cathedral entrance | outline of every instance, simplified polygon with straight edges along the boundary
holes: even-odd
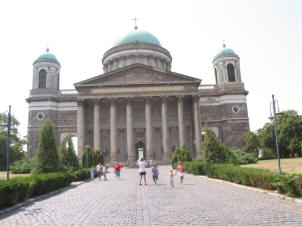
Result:
[[[139,140],[135,145],[135,160],[139,160],[139,158],[143,157],[145,160],[146,155],[145,154],[145,145],[143,141],[141,140]]]

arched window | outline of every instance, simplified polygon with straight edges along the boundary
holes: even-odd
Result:
[[[235,73],[233,64],[228,64],[227,66],[228,80],[230,82],[235,82]]]
[[[46,88],[46,72],[43,68],[41,71],[40,69],[39,76],[39,84],[38,88]]]

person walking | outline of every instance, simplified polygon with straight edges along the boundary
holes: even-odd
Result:
[[[169,174],[169,180],[171,188],[174,188],[174,178],[173,169],[170,169]]]
[[[145,185],[147,185],[146,180],[146,161],[145,163],[144,158],[141,158],[140,162],[139,163],[139,172],[140,178],[139,185],[142,185],[142,178],[144,178]]]
[[[121,167],[119,163],[115,163],[117,164],[114,166],[114,172],[115,174],[117,179],[120,179],[120,173]]]
[[[92,182],[93,181],[95,172],[94,172],[93,168],[91,168],[90,173],[90,177]]]
[[[103,173],[104,179],[106,182],[107,178],[107,167],[104,163],[103,169]]]
[[[182,184],[184,179],[184,166],[183,166],[181,161],[179,161],[179,163],[177,167],[177,172],[179,173],[180,179],[180,184]]]
[[[102,174],[103,176],[103,167],[99,161],[99,164],[97,166],[97,174],[100,182],[101,178]]]
[[[159,172],[156,162],[154,162],[152,168],[152,175],[154,183],[157,184],[158,180]]]

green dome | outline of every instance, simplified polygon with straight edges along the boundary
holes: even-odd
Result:
[[[156,45],[157,46],[162,47],[159,41],[155,36],[148,32],[141,30],[139,30],[135,29],[135,30],[130,32],[125,36],[117,42],[115,43],[113,47],[121,46],[122,45],[133,44],[137,43],[144,44]]]
[[[239,58],[239,56],[231,49],[230,48],[226,48],[226,47],[227,46],[223,45],[223,49],[220,51],[218,53],[214,58],[213,60],[217,60],[219,58],[227,56],[234,56]]]
[[[50,62],[55,63],[60,65],[59,61],[57,59],[53,54],[49,52],[49,49],[46,49],[46,53],[43,54],[36,59],[33,64],[40,62]]]

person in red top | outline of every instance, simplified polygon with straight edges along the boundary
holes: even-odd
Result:
[[[184,166],[183,166],[181,161],[179,161],[179,163],[177,167],[177,172],[179,173],[180,179],[180,184],[182,184],[184,177]]]
[[[116,178],[119,179],[120,179],[120,171],[121,167],[119,163],[117,163],[114,167],[114,171],[116,175]]]

